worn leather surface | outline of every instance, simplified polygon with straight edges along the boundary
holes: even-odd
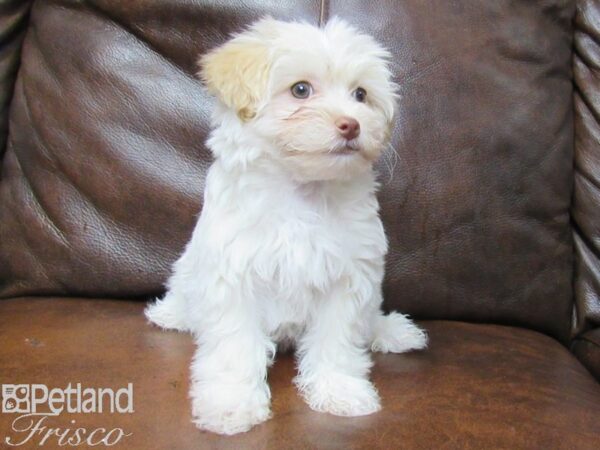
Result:
[[[331,0],[330,12],[352,20],[384,41],[394,52],[401,99],[394,144],[400,157],[391,181],[384,174],[381,198],[383,216],[390,243],[385,293],[390,305],[425,318],[447,318],[508,323],[532,327],[564,337],[571,314],[571,240],[569,228],[569,208],[572,179],[571,20],[574,5],[568,1],[480,1],[438,2],[433,8],[429,2],[370,2]]]
[[[592,1],[579,1],[577,5],[574,40],[575,47],[574,62],[574,80],[576,88],[574,100],[576,136],[575,145],[575,183],[572,214],[574,227],[576,261],[575,293],[576,305],[573,324],[573,334],[576,338],[573,344],[573,349],[586,365],[600,377],[600,188],[600,43],[600,3]],[[596,336],[595,340],[589,336]]]
[[[160,292],[171,264],[186,243],[200,208],[203,181],[210,157],[203,144],[206,137],[210,102],[194,75],[197,56],[246,22],[267,13],[285,17],[314,17],[320,12],[317,2],[300,3],[291,8],[291,2],[280,2],[265,9],[260,1],[233,5],[229,2],[198,3],[165,1],[94,2],[44,1],[33,5],[31,25],[23,51],[23,63],[13,102],[11,136],[0,187],[0,295],[65,293],[70,295],[143,296]]]
[[[9,107],[14,89],[14,84],[20,60],[20,53],[22,41],[26,30],[28,14],[30,7],[32,1],[16,0],[0,0],[0,170],[2,166],[1,159],[5,149],[7,136],[9,113]]]
[[[181,0],[132,0],[116,2],[37,1],[33,9],[11,113],[11,135],[0,186],[0,295],[53,294],[117,297],[144,297],[160,293],[171,264],[187,241],[201,206],[202,181],[211,159],[204,146],[210,100],[193,75],[198,54],[226,39],[227,34],[265,13],[284,18],[303,18],[313,23],[337,14],[373,34],[392,50],[396,76],[402,96],[392,148],[398,153],[380,162],[382,215],[391,244],[385,287],[387,306],[412,313],[416,317],[495,322],[529,327],[567,339],[572,315],[572,239],[569,218],[572,178],[573,138],[571,60],[573,2],[565,0],[519,1],[462,0],[450,2],[396,1],[192,2]]]
[[[519,328],[438,321],[423,322],[431,337],[428,351],[401,355],[377,355],[372,377],[383,399],[383,412],[362,418],[340,418],[313,412],[300,399],[292,385],[294,366],[291,356],[280,356],[269,373],[273,402],[273,419],[248,433],[228,439],[198,431],[191,423],[188,389],[188,367],[193,351],[192,339],[189,335],[161,331],[145,323],[140,302],[90,299],[24,298],[0,302],[0,383],[41,383],[56,388],[79,382],[84,386],[120,388],[130,382],[134,385],[134,414],[63,414],[48,421],[47,426],[66,427],[72,418],[76,425],[90,429],[119,427],[134,434],[115,447],[129,450],[230,448],[289,449],[319,448],[352,449],[402,448],[411,449],[595,449],[600,439],[600,385],[562,345],[545,335]],[[0,413],[0,437],[6,436],[15,415]]]

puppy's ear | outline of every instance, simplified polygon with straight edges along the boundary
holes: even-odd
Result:
[[[270,59],[269,50],[265,42],[255,30],[251,30],[239,35],[221,46],[202,56],[199,61],[200,69],[199,75],[211,94],[215,95],[226,105],[235,110],[242,121],[251,120],[256,114],[259,101],[264,98],[266,92],[270,67]]]

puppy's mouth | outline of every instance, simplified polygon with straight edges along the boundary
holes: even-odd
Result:
[[[335,155],[351,155],[359,153],[361,149],[356,140],[356,139],[347,141],[341,142],[331,149],[328,153]]]

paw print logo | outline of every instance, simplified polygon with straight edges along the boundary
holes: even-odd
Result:
[[[2,413],[29,413],[30,411],[29,385],[12,385],[4,384],[2,387]]]

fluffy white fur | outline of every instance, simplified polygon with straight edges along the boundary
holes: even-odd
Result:
[[[175,264],[165,297],[146,308],[147,319],[164,328],[193,332],[198,348],[191,367],[193,416],[198,427],[224,434],[243,432],[270,417],[270,391],[265,378],[279,344],[295,344],[299,368],[295,383],[311,409],[344,416],[368,415],[380,409],[379,395],[368,377],[372,364],[369,351],[400,352],[426,347],[426,334],[399,312],[384,316],[381,310],[381,288],[387,244],[375,194],[377,187],[372,165],[387,144],[394,114],[395,94],[387,64],[389,54],[370,37],[337,19],[320,29],[307,24],[263,19],[201,59],[201,77],[217,101],[208,145],[216,158],[207,176],[202,213],[184,253]],[[350,140],[344,139],[335,123],[341,117],[352,117],[360,123],[360,135]],[[302,80],[313,86],[310,97],[303,99],[293,97],[290,87]],[[354,93],[359,86],[368,93],[360,102]]]

